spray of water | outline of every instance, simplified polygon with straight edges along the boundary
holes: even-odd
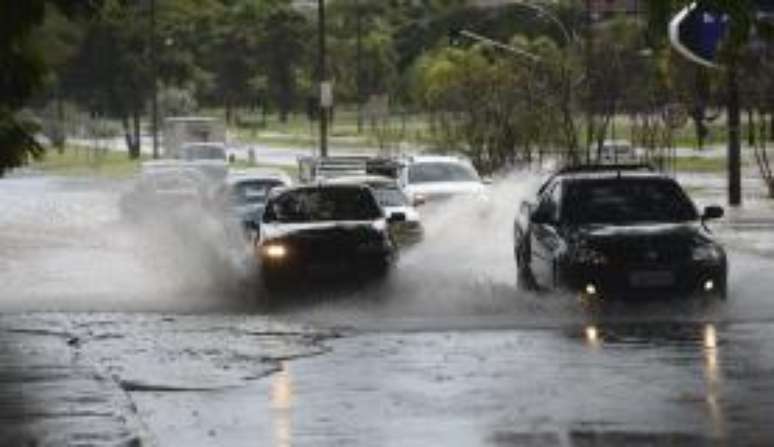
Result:
[[[3,310],[154,311],[264,311],[255,302],[272,298],[260,289],[249,242],[243,238],[238,223],[227,215],[196,203],[181,203],[161,210],[149,200],[139,205],[144,217],[126,216],[119,206],[128,186],[114,182],[36,178],[5,179],[0,186],[0,204],[5,212],[0,217],[0,278],[3,284],[0,301]],[[426,328],[490,324],[525,325],[563,324],[589,315],[574,297],[523,291],[518,287],[514,260],[512,225],[521,200],[533,194],[543,176],[516,170],[489,187],[487,202],[466,197],[422,209],[426,240],[404,251],[389,277],[380,283],[350,284],[344,288],[313,284],[298,305],[276,310],[293,317],[327,324]],[[730,251],[731,298],[720,310],[726,319],[774,318],[774,306],[769,302],[767,281],[761,281],[771,263],[757,256]],[[689,306],[672,302],[660,307],[631,309],[626,306],[617,316],[704,319],[717,316],[717,309],[697,311]],[[291,302],[299,297],[283,297]]]

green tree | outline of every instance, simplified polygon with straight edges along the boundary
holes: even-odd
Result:
[[[30,0],[23,2],[0,2],[0,59],[4,68],[0,71],[0,176],[10,168],[16,167],[26,163],[30,156],[37,157],[43,154],[43,149],[35,139],[34,134],[38,129],[37,123],[32,119],[23,117],[19,113],[32,96],[44,88],[50,74],[50,67],[45,47],[35,35],[36,30],[45,22],[47,9],[57,7],[64,14],[71,16],[90,12],[97,5],[94,1],[74,2],[63,0]]]

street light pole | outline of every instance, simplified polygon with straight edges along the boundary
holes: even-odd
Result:
[[[586,12],[586,52],[585,57],[586,79],[588,87],[587,95],[586,126],[586,163],[591,164],[591,155],[594,136],[594,125],[593,102],[594,101],[592,89],[593,84],[592,79],[592,73],[593,41],[593,32],[592,28],[593,24],[591,5],[590,0],[585,0]]]
[[[362,63],[362,12],[360,0],[355,0],[356,14],[356,78],[357,100],[358,107],[357,126],[358,134],[362,133],[363,129],[363,86]]]
[[[741,160],[740,151],[741,145],[740,136],[740,118],[738,73],[735,63],[729,64],[727,75],[728,89],[728,98],[727,102],[728,114],[728,168],[728,200],[730,206],[740,206],[742,202],[741,187]]]
[[[328,153],[328,114],[325,95],[330,92],[326,92],[327,74],[326,45],[325,6],[325,0],[318,0],[318,53],[319,59],[318,63],[320,90],[320,147],[320,157],[326,157]]]
[[[158,125],[158,72],[156,36],[156,0],[151,0],[151,22],[150,39],[151,41],[150,48],[152,71],[152,123],[151,123],[153,147],[153,158],[158,160],[159,156]]]

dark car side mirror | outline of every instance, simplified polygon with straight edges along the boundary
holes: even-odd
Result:
[[[387,222],[391,224],[395,223],[404,222],[406,221],[406,214],[402,212],[396,212],[390,214],[387,219]]]
[[[704,210],[702,217],[703,220],[709,220],[721,218],[724,216],[724,209],[719,206],[707,206]]]

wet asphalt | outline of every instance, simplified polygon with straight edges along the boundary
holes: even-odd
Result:
[[[230,232],[197,210],[182,209],[171,220],[158,216],[142,223],[127,224],[115,205],[125,185],[121,182],[19,176],[0,182],[0,334],[0,445],[274,445],[409,445],[576,446],[771,445],[774,441],[774,311],[771,215],[768,207],[733,214],[714,230],[730,245],[731,295],[726,302],[677,299],[612,303],[590,307],[570,296],[525,293],[516,288],[508,232],[514,209],[532,181],[520,177],[497,187],[493,195],[496,207],[482,217],[451,209],[428,221],[428,241],[405,252],[388,282],[377,284],[315,284],[291,295],[271,297],[259,293],[243,249],[229,244]]]

